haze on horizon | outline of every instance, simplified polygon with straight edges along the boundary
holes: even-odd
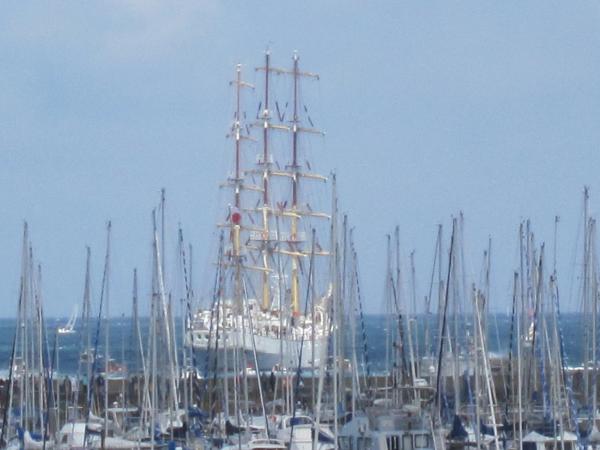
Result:
[[[600,126],[600,7],[597,2],[443,2],[278,1],[242,2],[227,0],[169,3],[151,0],[95,2],[3,2],[0,18],[0,249],[0,317],[16,316],[23,220],[28,220],[36,258],[43,266],[43,292],[46,316],[67,316],[82,296],[86,244],[92,246],[94,302],[98,301],[107,220],[112,220],[111,314],[130,314],[131,271],[139,268],[142,300],[149,298],[151,258],[151,210],[158,204],[161,188],[166,188],[168,225],[174,233],[179,222],[195,247],[195,290],[205,290],[212,280],[216,234],[215,225],[224,207],[218,185],[229,171],[231,145],[225,138],[232,115],[231,81],[236,63],[242,63],[252,79],[267,47],[278,65],[290,65],[293,51],[298,50],[304,68],[320,73],[315,105],[319,126],[327,131],[321,154],[314,155],[320,172],[336,171],[342,212],[347,212],[355,229],[366,310],[381,312],[385,257],[385,234],[400,226],[404,259],[415,249],[419,298],[427,292],[437,225],[443,222],[447,243],[452,215],[465,212],[467,269],[474,282],[479,280],[483,250],[492,236],[492,309],[507,310],[512,274],[518,263],[517,230],[520,221],[530,217],[538,242],[547,242],[547,262],[551,261],[555,215],[559,215],[558,270],[564,310],[576,310],[580,252],[583,185],[590,185],[592,215],[600,204]]]

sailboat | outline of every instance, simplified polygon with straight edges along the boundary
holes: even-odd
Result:
[[[75,327],[78,311],[78,307],[79,306],[75,305],[72,313],[68,321],[63,327],[59,327],[57,331],[58,331],[58,334],[71,334],[75,332]]]
[[[246,115],[242,110],[242,90],[254,90],[253,86],[241,79],[241,66],[237,66],[236,79],[231,83],[236,89],[236,109],[229,137],[234,141],[234,171],[222,186],[232,191],[232,203],[226,207],[225,221],[218,226],[230,234],[218,261],[217,287],[210,306],[196,312],[189,323],[188,344],[199,351],[217,354],[219,367],[240,350],[252,361],[256,355],[258,371],[289,367],[318,368],[324,358],[331,326],[328,313],[331,294],[329,254],[318,241],[332,242],[333,228],[330,214],[320,212],[315,200],[327,178],[313,171],[302,148],[312,136],[323,135],[314,126],[307,107],[300,97],[300,79],[318,79],[318,75],[300,70],[298,54],[294,55],[291,69],[274,68],[267,52],[264,66],[255,69],[264,75],[264,93],[259,103],[255,121],[246,121]],[[291,101],[280,101],[272,91],[275,77],[290,80]],[[249,158],[246,147],[255,142],[256,154]],[[317,260],[313,271],[308,270],[309,260]]]

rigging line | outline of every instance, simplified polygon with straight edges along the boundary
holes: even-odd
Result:
[[[87,272],[87,267],[89,267],[89,256],[90,248],[86,247],[87,260],[86,269],[86,275],[84,283],[84,305],[81,314],[81,327],[78,331],[78,345],[79,355],[78,360],[77,375],[76,379],[77,383],[77,390],[73,390],[72,397],[73,406],[77,406],[79,399],[79,389],[81,378],[82,364],[82,360],[81,356],[82,352],[82,348],[84,345],[84,333],[86,336],[89,332],[88,328],[89,326],[89,320],[86,320],[87,305],[85,303],[88,279]],[[86,348],[87,352],[89,353],[89,348]]]
[[[579,217],[576,229],[577,230],[576,235],[575,243],[570,263],[570,267],[576,267],[578,249],[580,241],[581,231],[584,214],[583,209],[582,209]],[[576,277],[575,275],[575,271],[571,271],[570,275],[569,286],[569,298],[568,296],[569,305],[573,305],[574,301],[573,296],[573,291]]]
[[[188,280],[187,266],[185,252],[185,248],[182,229],[179,226],[179,233],[180,249],[186,294],[186,323],[184,323],[185,329],[183,332],[188,334],[188,342],[191,349],[191,363],[193,371],[189,371],[189,361],[186,355],[187,351],[185,344],[182,348],[183,356],[183,363],[186,376],[190,378],[189,388],[190,392],[187,392],[188,386],[188,381],[186,377],[182,380],[185,398],[184,400],[186,420],[188,422],[188,426],[185,433],[186,437],[186,445],[189,441],[189,423],[190,406],[187,401],[192,398],[197,374],[196,367],[196,355],[193,340],[191,300],[191,291],[190,284]],[[192,380],[192,372],[194,377]]]
[[[309,298],[311,290],[310,288],[313,281],[313,272],[315,233],[314,227],[312,230],[312,236],[311,253],[309,265],[308,281],[306,293],[304,316],[306,318],[308,311]],[[302,335],[298,360],[298,366],[296,372],[296,380],[294,390],[294,397],[298,398],[302,371],[302,359],[305,336],[305,324],[302,330]],[[292,409],[292,414],[290,436],[290,441],[288,445],[288,450],[291,450],[295,421],[297,409],[297,404],[294,402]],[[314,434],[318,436],[318,431],[315,426]],[[312,323],[312,332],[314,335],[314,323]]]
[[[445,335],[447,323],[447,314],[449,291],[449,285],[451,273],[452,259],[454,250],[455,228],[454,221],[451,235],[450,250],[448,268],[445,292],[444,309],[442,321],[442,328],[439,339],[440,339],[440,346],[438,355],[438,359],[436,379],[436,398],[435,403],[439,408],[440,398],[441,367],[444,345]]]
[[[59,333],[55,332],[53,349],[52,354],[52,359],[49,366],[47,360],[45,365],[46,367],[47,376],[45,377],[46,381],[46,420],[44,420],[44,430],[42,430],[43,442],[43,450],[46,450],[47,438],[49,426],[49,420],[50,402],[53,397],[52,394],[52,387],[54,371],[54,363],[57,350],[58,334]],[[47,354],[48,348],[46,341],[46,356],[49,357]],[[45,325],[42,325],[42,330],[46,330]]]
[[[249,324],[251,332],[252,340],[254,363],[257,370],[257,380],[259,391],[261,406],[263,410],[263,414],[265,418],[265,425],[268,437],[269,433],[267,416],[266,411],[264,404],[264,398],[260,376],[260,373],[258,369],[258,362],[256,352],[256,345],[255,340],[253,323],[251,315],[249,312],[249,307],[246,303],[246,307],[248,310]],[[244,291],[246,300],[248,297],[248,289],[255,299],[256,297],[256,291],[249,278],[246,271],[244,271],[243,284]],[[276,388],[273,390],[276,392]]]
[[[141,374],[145,377],[147,373],[147,366],[144,354],[144,349],[142,335],[139,318],[138,289],[137,278],[137,269],[134,268],[133,275],[133,291],[132,330],[132,342],[137,343],[137,351],[135,351],[136,367],[139,376],[141,367]],[[146,383],[144,383],[143,392],[145,403],[149,396]],[[142,393],[138,391],[140,397]],[[139,406],[141,406],[141,398]]]
[[[357,296],[361,329],[363,344],[363,355],[366,373],[365,385],[368,392],[371,390],[371,368],[368,347],[367,333],[363,309],[363,304],[359,278],[358,259],[353,239],[351,239],[350,246],[352,250],[354,263],[354,269],[356,281]]]
[[[552,274],[551,279],[554,283],[555,300],[557,320],[557,325],[559,333],[559,347],[561,363],[561,367],[563,374],[563,379],[566,383],[566,390],[568,405],[570,410],[569,419],[571,428],[575,430],[580,448],[584,448],[581,433],[579,428],[575,422],[575,413],[576,415],[575,401],[573,393],[573,378],[569,374],[567,368],[567,364],[564,343],[564,338],[563,329],[561,325],[562,322],[560,310],[560,300],[558,286],[556,279]]]
[[[263,414],[265,421],[265,425],[266,437],[269,438],[269,423],[264,402],[263,388],[260,376],[260,372],[258,362],[255,338],[252,316],[247,300],[248,298],[247,294],[246,277],[243,277],[242,281],[244,292],[244,296],[242,300],[246,298],[246,306],[250,329],[253,352],[253,357],[256,370],[257,382],[259,393],[259,397]],[[248,376],[245,372],[243,376]]]
[[[535,356],[536,342],[538,323],[538,311],[539,303],[538,298],[540,294],[539,294],[542,276],[541,274],[542,264],[542,259],[540,255],[539,265],[538,268],[539,274],[539,278],[538,285],[536,291],[536,298],[533,316],[532,348],[531,352],[533,357],[529,361],[526,379],[528,380],[527,385],[526,392],[530,392],[531,384],[531,372],[536,368],[532,368]]]
[[[15,326],[15,332],[13,336],[12,350],[11,353],[9,370],[8,385],[6,392],[6,398],[4,403],[5,407],[4,406],[2,425],[0,435],[0,445],[4,446],[6,444],[5,440],[6,426],[9,421],[8,418],[12,405],[12,393],[14,377],[13,376],[17,337],[20,326],[20,324],[18,320]],[[23,300],[23,281],[20,284],[20,289],[18,305],[18,311],[21,311]]]
[[[501,372],[501,376],[505,398],[508,402],[510,392],[509,379],[508,380],[510,367],[509,366],[509,370],[505,370],[502,368]],[[494,328],[497,348],[500,349],[501,342],[500,337],[498,322],[498,312],[494,312],[493,315]],[[512,349],[512,340],[509,345]],[[512,339],[512,328],[510,338]],[[489,297],[488,300],[488,309],[489,307]],[[488,317],[490,314],[488,310]],[[511,323],[511,329],[512,327],[512,321]],[[509,357],[510,360],[510,354]]]
[[[394,347],[398,348],[399,346],[402,368],[402,375],[404,379],[408,378],[408,366],[406,360],[405,348],[404,343],[404,330],[403,323],[404,321],[402,311],[399,305],[398,300],[398,296],[396,288],[394,281],[393,274],[390,273],[389,281],[391,286],[393,299],[394,299],[394,304],[398,318],[398,336],[399,344]]]
[[[548,341],[546,318],[545,304],[543,288],[543,275],[541,272],[538,278],[540,281],[539,291],[540,311],[538,315],[539,337],[536,348],[534,348],[535,354],[538,358],[540,362],[540,375],[542,399],[543,411],[544,420],[549,421],[551,413],[550,410],[548,378],[547,373],[550,362],[547,358],[549,358],[548,349],[549,342]],[[552,382],[551,375],[550,377],[550,382]]]
[[[402,286],[400,258],[399,227],[396,225],[394,234],[395,250],[395,270],[392,271],[392,266],[389,273],[390,278],[389,281],[398,319],[398,345],[394,344],[394,348],[399,349],[402,367],[401,372],[402,380],[407,380],[409,377],[408,365],[406,359],[404,324],[404,317],[399,302],[400,290]],[[395,271],[396,279],[393,275]]]
[[[100,300],[94,346],[94,356],[92,366],[92,378],[88,382],[88,395],[86,409],[87,407],[86,415],[84,437],[83,441],[85,446],[87,445],[88,429],[92,397],[94,390],[94,374],[96,373],[98,361],[98,350],[103,308],[108,267],[108,260],[109,256],[108,247],[105,256],[105,261],[102,280]],[[109,222],[109,230],[110,228],[110,220]]]
[[[511,394],[512,380],[513,380],[512,367],[513,352],[514,338],[515,318],[517,298],[517,286],[518,274],[516,271],[514,274],[514,281],[513,296],[511,318],[511,322],[509,340],[509,353],[508,366],[507,370],[510,382],[507,385],[507,394],[505,408],[505,417],[508,417],[509,394]],[[520,339],[520,335],[516,338]]]
[[[441,225],[439,225],[437,234],[436,243],[434,247],[434,258],[432,268],[428,295],[425,302],[425,335],[426,343],[425,341],[426,352],[433,354],[433,346],[428,342],[429,338],[430,328],[430,323],[432,316],[430,307],[433,290],[436,268],[436,263],[439,264],[441,263],[437,261],[438,257],[438,248],[441,244]]]
[[[467,398],[471,416],[472,422],[475,415],[475,422],[477,422],[476,418],[477,416],[477,406],[475,403],[474,389],[473,389],[470,376],[467,376],[465,380],[466,382]],[[472,359],[468,357],[466,361],[466,372],[471,374],[471,365]],[[474,366],[473,372],[477,378],[478,374],[477,376]],[[465,323],[465,329],[468,327],[467,323]],[[467,332],[467,338],[468,336],[468,329]],[[475,326],[475,323],[472,324]],[[475,333],[474,336],[475,339]],[[476,425],[479,426],[479,424]]]
[[[48,366],[50,366],[51,372],[46,374],[51,378],[46,384],[46,391],[47,397],[46,401],[47,407],[47,418],[49,415],[51,399],[54,406],[55,407],[59,406],[60,399],[57,394],[56,400],[58,404],[54,405],[55,400],[53,393],[52,377],[54,370],[55,355],[58,350],[56,347],[53,351],[52,358],[50,364],[48,361],[50,357],[49,350],[48,337],[43,310],[43,306],[40,302],[41,330],[44,350],[43,357],[45,356],[45,360],[43,364],[46,368],[46,372],[48,372]],[[49,423],[46,417],[45,423],[47,432]],[[66,397],[65,402],[69,401]],[[57,344],[55,341],[55,348]]]
[[[188,323],[187,325],[190,335],[190,343],[193,343],[193,338],[191,325],[192,325],[191,297],[191,287],[189,281],[187,266],[187,262],[185,249],[183,237],[183,232],[181,228],[179,230],[179,235],[181,247],[181,254],[183,266],[183,271],[185,288],[186,292],[186,311]],[[192,366],[195,370],[196,366],[196,356],[195,349],[193,345],[191,345],[192,361]]]
[[[213,360],[213,383],[211,393],[216,389],[219,342],[220,335],[219,332],[219,327],[221,303],[221,294],[223,279],[223,271],[221,267],[221,263],[223,256],[224,235],[221,231],[219,245],[219,255],[218,259],[219,263],[216,273],[213,294],[213,306],[211,310],[211,319],[209,329],[209,338],[206,357],[205,380],[205,384],[208,383],[208,362],[210,353],[212,333],[214,324],[213,315],[216,308],[216,319],[215,346]],[[210,403],[211,413],[214,413],[213,402],[212,396],[211,394]]]
[[[275,263],[277,267],[279,312],[279,329],[280,337],[283,332],[283,304],[282,293],[287,291],[287,286],[285,286],[285,280],[283,277],[283,272],[284,268],[282,264],[282,260],[281,253],[277,252],[277,260]],[[272,414],[274,414],[276,405],[275,402],[279,388],[279,377],[276,377],[275,384],[273,391],[273,399]],[[283,340],[279,338],[279,366],[281,371],[284,367],[283,362]],[[275,216],[275,222],[277,235],[279,236],[280,232],[280,220],[279,216]],[[274,256],[272,252],[271,257],[274,261]],[[282,387],[282,396],[284,395],[283,386]],[[286,326],[289,327],[289,320]],[[286,334],[289,329],[286,327]],[[272,308],[272,301],[271,306]]]

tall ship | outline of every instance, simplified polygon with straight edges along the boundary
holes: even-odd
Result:
[[[304,87],[318,80],[318,74],[301,70],[299,57],[295,52],[290,68],[273,67],[267,51],[263,66],[255,69],[257,87],[243,80],[241,65],[236,67],[236,78],[231,83],[235,90],[235,102],[233,120],[228,137],[232,143],[233,167],[222,187],[227,193],[222,222],[217,225],[222,231],[216,264],[217,270],[212,298],[206,299],[203,306],[194,313],[188,325],[188,344],[200,353],[200,364],[205,363],[207,367],[238,371],[250,368],[262,370],[288,370],[299,367],[317,369],[326,358],[328,341],[332,326],[329,319],[334,266],[331,248],[335,246],[335,183],[313,169],[310,154],[324,133],[315,127],[306,101],[310,96]]]

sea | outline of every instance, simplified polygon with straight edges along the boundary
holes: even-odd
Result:
[[[387,356],[392,354],[393,342],[386,345],[388,330],[397,327],[397,317],[392,318],[384,315],[365,315],[362,319],[358,317],[354,329],[358,359],[362,368],[368,367],[370,373],[381,373],[390,365]],[[83,337],[81,328],[78,323],[73,334],[59,334],[55,331],[67,322],[66,318],[61,319],[46,319],[46,342],[51,370],[58,375],[73,376],[77,374],[79,362],[78,356],[83,349],[82,343],[88,339]],[[139,340],[135,333],[132,320],[125,317],[109,319],[109,355],[115,362],[128,368],[131,372],[139,369]],[[573,367],[582,365],[584,352],[582,318],[581,313],[562,313],[559,326],[563,349],[556,350],[563,352],[566,366]],[[508,355],[511,350],[511,338],[515,325],[510,315],[499,313],[487,316],[487,349],[491,354]],[[419,337],[415,346],[421,356],[437,354],[439,343],[435,335],[439,326],[436,316],[418,316],[416,321],[411,322],[411,332]],[[0,377],[6,377],[8,373],[16,328],[16,319],[0,319]],[[97,349],[98,354],[104,354],[105,335],[103,325],[98,332],[95,322],[91,326],[91,339],[92,347]],[[448,329],[460,329],[464,342],[458,344],[465,346],[473,326],[472,321],[467,317],[462,320],[458,328],[449,320],[447,324]],[[143,347],[147,346],[148,340],[149,319],[141,317],[140,326]],[[176,327],[178,351],[181,352],[183,321],[175,319]],[[425,348],[425,331],[428,327],[430,331],[429,349]],[[407,341],[407,330],[405,326],[402,335]],[[515,344],[513,339],[512,351],[516,352]]]

